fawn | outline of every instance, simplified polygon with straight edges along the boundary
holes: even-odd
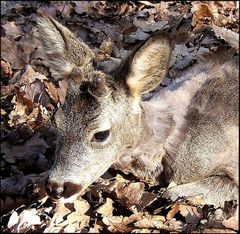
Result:
[[[148,101],[141,100],[143,96],[156,88],[164,78],[168,70],[172,47],[171,38],[164,33],[156,33],[151,36],[125,59],[121,63],[117,69],[109,74],[94,69],[94,53],[84,42],[80,40],[69,30],[46,13],[39,16],[38,28],[52,75],[61,78],[68,80],[68,87],[65,103],[57,110],[53,121],[59,133],[55,162],[46,183],[46,187],[50,196],[56,199],[72,198],[78,194],[95,181],[112,165],[121,170],[127,171],[144,181],[154,181],[166,185],[173,181],[178,185],[165,190],[163,197],[175,200],[179,197],[188,197],[190,201],[197,197],[202,198],[208,203],[223,207],[225,201],[238,199],[238,103],[239,95],[238,80],[239,68],[234,59],[219,59],[215,56],[200,61],[171,84],[156,94]]]

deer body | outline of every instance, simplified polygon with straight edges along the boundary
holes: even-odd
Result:
[[[124,171],[131,172],[143,180],[167,184],[173,181],[178,185],[167,190],[162,196],[175,200],[179,197],[202,198],[207,202],[219,206],[223,206],[225,200],[237,200],[238,186],[238,161],[237,157],[238,147],[238,100],[239,96],[238,83],[238,66],[233,60],[225,61],[214,58],[200,63],[184,74],[165,89],[158,93],[149,101],[141,101],[141,97],[159,85],[166,75],[172,47],[169,37],[164,34],[156,34],[151,37],[139,48],[135,51],[111,74],[95,70],[93,65],[94,55],[85,44],[77,39],[69,30],[47,15],[41,15],[39,22],[39,29],[45,51],[53,74],[68,80],[68,91],[64,105],[57,111],[54,122],[59,132],[59,141],[56,153],[56,159],[47,183],[47,188],[50,195],[55,198],[67,198],[77,194],[96,180],[112,165]]]

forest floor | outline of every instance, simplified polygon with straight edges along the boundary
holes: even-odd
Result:
[[[161,199],[161,194],[166,188],[149,185],[130,175],[110,168],[98,181],[88,188],[85,194],[73,203],[59,204],[50,200],[44,189],[44,181],[53,162],[56,142],[56,135],[53,128],[44,128],[56,110],[64,101],[66,90],[66,83],[51,76],[42,49],[36,25],[38,12],[43,10],[47,12],[70,29],[95,51],[98,61],[98,67],[108,72],[116,68],[120,61],[133,48],[135,44],[144,40],[156,30],[166,31],[175,36],[175,46],[172,56],[169,72],[160,88],[169,84],[177,76],[197,62],[197,57],[209,51],[219,52],[227,50],[239,56],[239,1],[183,1],[179,2],[117,1],[113,3],[102,1],[1,1],[1,127],[1,232],[88,232],[92,233],[103,232],[123,232],[144,233],[159,232],[163,233],[176,232],[209,233],[236,233],[238,229],[238,221],[236,215],[236,201],[226,201],[224,209],[199,201],[199,204],[189,204],[187,198],[172,202]]]

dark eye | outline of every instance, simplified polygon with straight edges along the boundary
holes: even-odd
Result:
[[[105,130],[107,131],[103,131],[95,133],[92,139],[92,141],[98,142],[102,142],[106,141],[109,137],[110,133],[110,130]]]

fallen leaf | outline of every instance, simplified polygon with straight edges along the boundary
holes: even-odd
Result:
[[[59,88],[57,88],[57,91],[60,103],[62,105],[64,104],[67,92],[67,86],[68,84],[66,80],[63,80],[59,81]]]
[[[192,21],[192,25],[194,28],[194,32],[197,33],[198,33],[204,29],[207,25],[212,24],[214,17],[208,5],[207,4],[197,3],[199,4],[194,4],[193,8],[191,10],[193,13]]]
[[[89,210],[90,206],[88,202],[86,200],[82,199],[80,200],[75,200],[74,203],[74,207],[77,213],[81,214],[82,215],[84,214]]]
[[[180,210],[179,208],[180,204],[178,203],[174,203],[171,208],[171,209],[167,214],[166,218],[167,220],[171,220]]]
[[[129,226],[128,224],[133,223],[142,219],[143,214],[141,213],[137,213],[139,214],[134,214],[128,217],[118,216],[104,216],[102,220],[104,224],[108,225],[108,230],[111,232],[129,232],[134,228],[133,226]]]
[[[70,224],[68,225],[64,228],[64,233],[75,233],[76,230],[74,226]]]
[[[102,217],[107,216],[112,216],[113,212],[113,203],[112,199],[108,198],[106,199],[106,203],[97,208],[97,213],[102,214]]]
[[[13,70],[14,69],[20,69],[24,68],[25,64],[27,64],[27,62],[24,54],[23,53],[22,49],[18,46],[14,40],[9,40],[9,39],[5,37],[1,37],[1,55],[2,59],[10,63]]]
[[[9,79],[12,75],[12,73],[11,64],[8,62],[4,62],[6,61],[1,60],[1,76],[8,77]]]
[[[228,219],[226,219],[222,221],[222,224],[227,228],[232,229],[237,231],[238,229],[239,231],[239,222],[235,217],[231,217]]]
[[[13,211],[12,215],[10,217],[8,222],[7,227],[10,229],[19,222],[19,217],[17,212],[15,211]]]
[[[9,143],[6,141],[1,144],[2,153],[4,153],[3,158],[10,163],[15,163],[17,159],[18,160],[33,160],[32,156],[39,154],[39,153],[44,154],[48,146],[44,140],[40,138],[40,134],[38,133],[24,143],[25,144],[14,145],[11,143]]]
[[[147,228],[147,229],[151,228],[162,229],[164,225],[163,225],[165,221],[165,218],[163,216],[157,215],[152,215],[154,216],[149,215],[145,215],[145,217],[135,223],[134,222],[134,227],[135,226],[139,228]]]
[[[127,208],[131,208],[131,207],[139,204],[144,191],[144,187],[145,187],[144,183],[140,182],[134,182],[136,183],[131,183],[127,185],[124,184],[126,183],[121,183],[116,187],[114,191],[115,191],[117,198],[121,200],[121,201]]]
[[[99,224],[94,224],[94,226],[89,229],[89,233],[101,233],[99,232],[103,229],[102,226],[98,225]]]
[[[2,25],[2,26],[5,30],[7,35],[9,36],[13,36],[11,37],[15,38],[23,34],[23,33],[20,27],[16,25],[14,21],[11,21],[7,22],[8,23]]]
[[[184,204],[180,204],[179,206],[179,210],[181,214],[182,215],[186,218],[186,222],[188,223],[197,224],[203,217],[202,211],[201,208],[198,208],[193,206],[189,206]]]
[[[52,84],[54,83],[50,82],[45,81],[43,82],[46,87],[47,87],[47,91],[53,101],[56,103],[59,101],[57,90],[57,88]]]
[[[31,66],[32,65],[27,65],[25,69],[25,71],[21,76],[20,81],[19,79],[19,84],[22,85],[30,84],[36,81],[36,79],[40,80],[41,81],[47,80],[47,77],[41,74],[40,73],[35,71]]]
[[[219,27],[215,25],[212,26],[214,32],[217,37],[223,39],[233,48],[239,53],[239,34],[234,32],[229,29],[221,27]]]
[[[20,213],[19,217],[19,221],[17,227],[17,231],[20,232],[21,232],[22,228],[25,231],[29,230],[29,228],[33,225],[40,225],[41,223],[40,217],[37,214],[37,213],[36,209],[32,208],[34,209],[27,209]]]

